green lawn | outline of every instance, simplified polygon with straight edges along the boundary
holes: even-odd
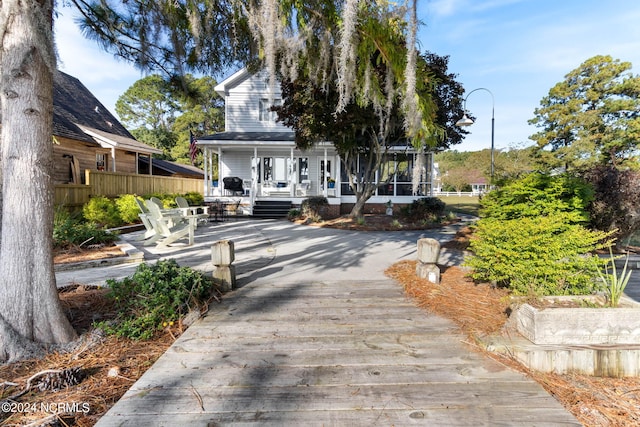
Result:
[[[446,203],[446,209],[451,211],[477,216],[479,215],[479,210],[480,206],[479,201],[479,197],[475,196],[438,196],[438,198]]]

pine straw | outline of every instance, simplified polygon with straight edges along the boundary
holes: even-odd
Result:
[[[28,378],[41,371],[52,369],[61,370],[79,366],[87,373],[87,377],[78,385],[56,392],[33,389],[15,401],[21,403],[33,403],[39,409],[41,404],[88,404],[88,413],[79,412],[59,417],[64,421],[60,425],[92,426],[166,350],[181,333],[180,324],[170,329],[161,330],[153,339],[145,341],[135,341],[123,338],[109,337],[92,346],[84,345],[70,353],[58,353],[50,354],[43,359],[26,361],[0,366],[0,384],[7,382],[17,383],[17,386],[0,385],[0,400],[13,395],[24,388]],[[79,333],[89,330],[93,320],[108,319],[112,314],[112,305],[104,298],[105,290],[80,286],[61,294],[61,299],[71,318],[73,325]],[[52,412],[29,412],[9,414],[0,412],[0,425],[26,424],[49,417]],[[119,376],[111,377],[106,374],[112,368],[117,368]]]
[[[448,318],[455,322],[468,337],[470,342],[475,342],[477,337],[487,334],[500,333],[507,319],[508,293],[502,289],[496,289],[486,284],[476,284],[466,276],[463,270],[457,267],[449,267],[441,274],[441,284],[435,285],[415,275],[416,261],[405,261],[394,265],[386,271],[387,275],[393,278],[403,286],[408,295],[412,296],[420,307]],[[548,392],[554,396],[585,426],[633,426],[640,425],[640,378],[602,378],[576,374],[562,375],[532,371],[513,359],[493,353],[485,352],[488,356],[524,373],[542,385]]]

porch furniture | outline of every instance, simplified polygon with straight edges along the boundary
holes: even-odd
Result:
[[[149,245],[156,242],[157,247],[164,247],[168,245],[184,238],[188,238],[189,246],[194,245],[194,237],[198,216],[190,215],[183,217],[189,222],[184,222],[175,224],[175,216],[170,215],[168,216],[164,215],[156,203],[148,199],[145,203],[149,213],[149,219],[155,233],[144,245]]]
[[[179,209],[175,209],[165,208],[164,203],[159,198],[155,197],[151,197],[149,200],[158,206],[158,207],[163,213],[173,215],[181,215],[182,211]]]
[[[243,180],[238,177],[223,177],[224,190],[231,193],[232,196],[241,196],[244,194],[243,185]]]
[[[134,199],[139,208],[141,212],[138,214],[145,228],[145,232],[143,236],[142,236],[137,240],[145,240],[155,235],[155,231],[151,223],[149,216],[149,211],[141,200],[136,197]]]
[[[277,195],[290,195],[291,191],[288,182],[280,181],[264,181],[262,187],[262,194],[266,196]]]
[[[249,196],[251,191],[252,183],[251,185],[251,180],[243,180],[243,195],[245,196]]]
[[[305,197],[309,195],[310,193],[311,185],[311,181],[309,180],[302,180],[300,184],[296,187],[296,195],[299,196]]]
[[[223,212],[224,212],[223,216],[226,217],[232,216],[236,218],[237,219],[239,207],[241,202],[241,198],[237,200],[228,202],[223,205]]]
[[[176,202],[183,216],[187,216],[192,215],[197,217],[199,221],[202,220],[208,221],[209,217],[209,206],[190,206],[185,198],[181,197],[176,197]]]

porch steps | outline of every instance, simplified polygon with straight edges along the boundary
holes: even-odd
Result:
[[[287,217],[289,212],[292,207],[292,202],[289,200],[267,201],[265,200],[256,200],[253,207],[253,217],[258,218],[282,218]]]

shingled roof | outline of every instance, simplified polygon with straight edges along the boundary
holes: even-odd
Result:
[[[77,126],[82,125],[105,132],[130,139],[135,139],[124,127],[77,78],[73,77],[58,70],[54,73],[53,102],[54,106],[53,127],[53,135],[96,144],[96,141],[90,136]]]
[[[110,148],[114,147],[125,150],[148,154],[160,154],[162,151],[136,140],[127,130],[79,80],[58,70],[54,73],[53,102],[54,106],[53,125],[53,135],[90,143],[94,145]]]

